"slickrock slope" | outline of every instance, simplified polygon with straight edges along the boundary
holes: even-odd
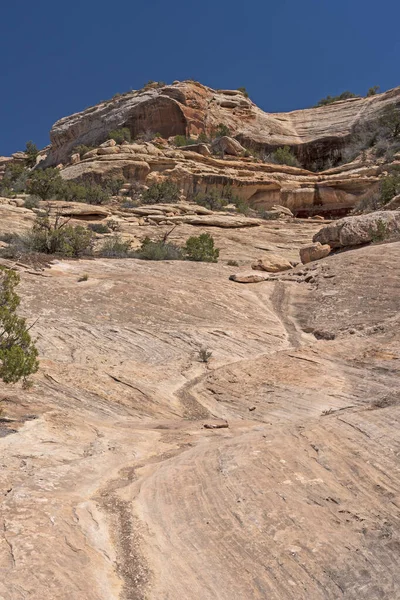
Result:
[[[183,598],[187,600],[253,600],[400,599],[399,552],[399,482],[398,471],[400,399],[399,279],[400,242],[359,249],[296,268],[291,276],[247,286],[228,281],[233,268],[224,265],[126,260],[56,261],[49,270],[35,271],[20,264],[24,313],[33,321],[41,357],[41,369],[31,390],[2,386],[4,416],[0,426],[1,470],[0,597],[5,600],[151,600]],[[269,250],[292,261],[295,247],[311,239],[319,225],[308,223],[276,223],[248,229],[214,230],[227,245],[222,258],[252,259]],[[205,346],[213,353],[208,365],[198,361],[198,351]],[[185,234],[196,227],[186,224],[176,229]],[[86,272],[88,280],[77,281]]]

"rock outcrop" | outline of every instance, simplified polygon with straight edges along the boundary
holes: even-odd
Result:
[[[361,159],[320,173],[311,172],[307,169],[260,162],[245,150],[269,152],[286,144],[297,154],[302,165],[308,168],[316,161],[332,158],[337,162],[356,129],[377,122],[385,107],[400,103],[400,88],[368,98],[356,98],[321,107],[270,115],[259,108],[240,91],[214,90],[195,82],[186,81],[163,87],[151,86],[143,90],[133,91],[60,120],[54,125],[50,134],[51,146],[43,166],[63,164],[62,176],[66,179],[105,179],[112,176],[123,177],[126,182],[139,181],[147,185],[167,176],[179,182],[186,196],[205,191],[211,187],[231,187],[235,194],[254,208],[267,210],[277,204],[290,209],[297,217],[316,214],[343,216],[358,203],[377,193],[383,167]],[[225,125],[232,135],[219,138],[216,144],[224,159],[210,155],[212,146],[202,143],[176,148],[169,146],[166,139],[176,135],[196,137],[202,133],[212,138],[221,123]],[[116,145],[105,141],[110,130],[127,126],[136,142]],[[98,146],[79,160],[74,149],[79,144]],[[162,135],[151,143],[143,141],[149,131]]]
[[[370,214],[348,217],[332,222],[323,228],[313,237],[313,241],[323,244],[328,244],[333,248],[339,248],[356,246],[368,243],[374,241],[384,241],[400,235],[400,211],[379,211]]]
[[[374,122],[386,106],[400,102],[400,88],[366,98],[358,98],[337,102],[326,106],[277,114],[264,112],[239,90],[214,90],[191,80],[159,88],[153,87],[127,93],[60,120],[53,127],[50,134],[52,147],[46,163],[54,165],[69,160],[72,149],[78,144],[97,145],[105,140],[110,130],[128,126],[133,138],[147,131],[157,132],[164,136],[210,134],[222,123],[228,127],[233,136],[243,144],[264,149],[271,149],[285,145],[293,147],[304,164],[309,164],[322,156],[338,154],[358,124]]]
[[[299,252],[301,261],[304,264],[317,260],[324,258],[330,254],[331,249],[330,245],[326,244],[323,245],[319,242],[315,242],[315,243],[307,245],[301,248]]]

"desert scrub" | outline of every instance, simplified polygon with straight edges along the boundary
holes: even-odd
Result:
[[[21,255],[34,253],[43,254],[56,254],[67,257],[79,257],[83,255],[90,255],[92,251],[94,236],[93,232],[83,226],[78,225],[74,226],[69,224],[69,219],[65,219],[59,215],[51,217],[49,211],[38,216],[31,230],[24,234],[19,235],[15,234],[10,236],[7,242],[10,245],[1,252],[3,256],[11,258],[16,258]]]
[[[89,229],[93,232],[99,234],[103,234],[110,233],[110,228],[106,225],[102,223],[89,223],[88,225],[88,229]]]
[[[198,353],[198,357],[199,361],[204,363],[208,363],[212,356],[212,352],[207,349],[206,347],[201,347]]]
[[[193,236],[188,239],[183,249],[187,260],[207,262],[217,262],[219,255],[219,249],[214,247],[214,240],[211,235],[207,233],[203,233],[198,236]]]
[[[133,257],[145,260],[183,260],[184,256],[181,248],[172,243],[165,240],[152,241],[147,236],[143,241],[139,250],[133,253]]]
[[[219,211],[226,207],[229,202],[227,198],[223,197],[223,195],[217,188],[213,188],[205,192],[196,194],[193,198],[193,201],[200,206],[202,206],[210,210]]]
[[[148,189],[143,192],[142,197],[142,203],[145,204],[170,203],[178,202],[180,195],[180,190],[177,184],[172,181],[167,179],[167,180],[157,183],[153,183]]]
[[[292,152],[289,146],[285,146],[276,149],[275,151],[265,157],[265,162],[269,162],[271,163],[299,167],[300,163]]]
[[[103,245],[100,249],[98,253],[99,257],[110,258],[126,258],[131,257],[131,241],[124,241],[121,236],[115,235],[105,241]]]
[[[39,205],[40,199],[36,196],[31,195],[27,197],[24,202],[24,207],[31,210],[39,208]]]
[[[180,147],[190,145],[196,144],[197,142],[198,141],[190,137],[187,137],[183,135],[176,135],[174,139],[174,144],[176,147]]]
[[[108,135],[108,139],[112,139],[113,140],[118,144],[122,144],[123,141],[130,142],[131,140],[131,133],[129,129],[130,128],[125,127],[123,128],[122,128],[110,131]]]
[[[26,189],[28,194],[34,195],[45,201],[55,197],[60,192],[64,182],[61,177],[59,170],[55,168],[48,168],[43,170],[37,170],[30,174]]]
[[[80,158],[81,158],[87,153],[95,149],[95,147],[93,146],[88,146],[83,144],[79,144],[72,149],[72,154],[77,153],[79,154]]]
[[[0,267],[0,377],[6,383],[15,383],[21,380],[25,382],[29,376],[38,370],[39,364],[37,359],[38,353],[34,343],[31,338],[25,319],[18,316],[17,311],[21,300],[15,290],[20,280],[18,273],[1,265]]]
[[[387,204],[391,200],[397,195],[400,194],[400,172],[393,172],[387,176],[382,179],[380,183],[380,200],[383,205]]]

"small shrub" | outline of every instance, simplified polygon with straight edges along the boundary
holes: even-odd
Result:
[[[110,195],[107,189],[104,189],[101,185],[97,184],[90,185],[85,185],[85,202],[89,204],[96,205],[100,205],[107,204],[110,200]]]
[[[74,147],[72,153],[77,153],[81,156],[79,157],[81,158],[87,153],[90,151],[95,149],[95,147],[91,146],[83,145],[85,144],[81,144]]]
[[[39,208],[39,203],[40,199],[37,196],[31,195],[27,197],[24,202],[24,207],[31,210],[34,209]]]
[[[229,266],[239,267],[239,263],[235,260],[228,260],[227,263],[228,267]]]
[[[17,193],[24,192],[26,188],[26,184],[28,175],[28,172],[24,165],[19,163],[12,163],[7,165],[2,179],[0,182],[0,195],[6,197],[10,197]],[[23,182],[23,185],[20,183]]]
[[[381,116],[379,121],[382,127],[386,129],[389,135],[392,139],[400,137],[400,109],[392,105],[385,108]]]
[[[292,152],[289,146],[284,146],[277,149],[268,156],[266,158],[266,162],[271,162],[275,164],[288,165],[290,166],[299,167],[300,163]]]
[[[387,204],[393,198],[400,193],[400,173],[394,173],[387,176],[381,180],[380,185],[380,199],[382,204]]]
[[[198,136],[197,141],[200,143],[209,143],[209,138],[205,132],[201,132]]]
[[[143,241],[140,249],[133,253],[133,257],[145,260],[183,260],[183,256],[182,249],[174,244],[163,240],[151,241],[147,236]]]
[[[120,235],[115,235],[111,238],[107,239],[101,248],[99,252],[99,256],[106,258],[126,258],[130,256],[131,252],[131,245],[130,241],[123,241]]]
[[[374,86],[370,88],[369,89],[366,96],[369,97],[373,96],[377,94],[378,94],[379,90],[380,90],[380,86],[374,85],[376,86]]]
[[[229,203],[227,199],[223,197],[222,193],[216,188],[213,188],[203,193],[198,193],[193,199],[195,203],[199,205],[214,211],[219,211],[223,209]]]
[[[15,383],[22,379],[25,383],[28,376],[36,372],[39,367],[38,358],[38,352],[31,338],[25,319],[18,316],[16,312],[21,300],[15,290],[20,280],[18,273],[10,269],[0,266],[0,378],[6,383]]]
[[[238,88],[237,87],[238,91],[242,92],[245,97],[248,98],[249,96],[249,95],[246,88],[243,86]]]
[[[26,146],[25,153],[27,157],[27,167],[31,167],[35,166],[37,157],[39,152],[37,146],[31,141],[27,141]]]
[[[27,190],[28,194],[37,196],[42,200],[48,200],[57,196],[57,195],[61,190],[64,182],[61,177],[59,170],[55,168],[49,168],[42,170],[37,170],[30,174],[27,186]]]
[[[207,349],[208,348],[203,347],[199,350],[198,355],[199,361],[207,364],[212,356],[212,352]]]
[[[231,136],[231,132],[228,126],[222,123],[220,123],[214,131],[214,138],[224,137],[227,136]]]
[[[32,251],[47,254],[59,254],[69,257],[77,257],[91,253],[93,242],[93,232],[80,225],[73,226],[68,224],[68,219],[64,219],[58,214],[54,219],[50,218],[49,213],[44,216],[38,217],[30,233],[22,239],[28,251]]]
[[[82,276],[78,278],[78,282],[83,282],[88,281],[89,277],[89,275],[87,274],[83,274]]]
[[[88,223],[88,228],[93,232],[99,234],[105,234],[110,232],[110,228],[106,225],[102,223],[90,223],[89,225]]]
[[[138,200],[134,200],[126,199],[128,200],[124,200],[121,204],[121,208],[125,210],[128,210],[132,208],[136,208],[140,205],[139,204]]]
[[[108,139],[112,139],[118,144],[120,144],[125,141],[130,142],[131,140],[131,133],[129,129],[130,128],[125,127],[123,128],[122,128],[110,131],[108,135]]]
[[[121,226],[119,222],[113,219],[109,219],[107,222],[107,226],[110,230],[114,232],[118,232],[121,231]]]
[[[111,196],[117,196],[125,182],[124,179],[120,178],[113,178],[105,182],[105,187]]]
[[[94,205],[98,205],[107,204],[110,200],[110,193],[107,187],[103,188],[101,185],[88,182],[82,183],[69,180],[67,181],[62,181],[59,186],[56,197],[57,199],[69,202],[85,202]]]
[[[188,260],[208,262],[217,262],[219,255],[219,249],[214,247],[214,240],[211,235],[207,233],[204,233],[198,236],[193,236],[188,239],[183,249]]]
[[[190,145],[196,144],[198,141],[190,137],[187,137],[183,135],[176,135],[174,139],[174,143],[176,147],[180,147]]]
[[[177,184],[170,180],[166,180],[158,183],[154,183],[142,194],[142,202],[145,204],[170,203],[178,202],[180,195],[180,190]]]
[[[328,95],[327,97],[320,100],[316,105],[316,107],[326,106],[327,105],[338,101],[345,100],[358,97],[357,95],[351,92],[347,91],[344,92],[337,96],[332,96]]]
[[[372,242],[376,243],[381,242],[388,238],[389,237],[389,233],[387,224],[381,219],[378,219],[376,223],[376,227],[371,227],[370,233]]]

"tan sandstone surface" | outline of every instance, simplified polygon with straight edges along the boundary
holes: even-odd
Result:
[[[1,385],[3,414],[0,424],[1,469],[0,590],[1,600],[233,600],[400,599],[399,554],[399,388],[400,348],[399,331],[400,243],[378,244],[334,255],[279,274],[252,272],[274,279],[244,286],[228,279],[233,272],[248,272],[252,262],[272,254],[297,263],[299,248],[310,242],[321,224],[292,221],[237,228],[205,227],[182,222],[170,235],[178,243],[197,231],[211,231],[222,251],[219,264],[125,260],[56,260],[46,270],[19,265],[24,313],[28,318],[40,352],[41,366],[31,389]],[[153,237],[172,228],[168,225],[141,225],[121,218],[122,236]],[[208,363],[198,361],[202,347],[213,353]],[[227,259],[239,262],[239,268],[226,265]],[[13,208],[1,205],[4,215]]]

